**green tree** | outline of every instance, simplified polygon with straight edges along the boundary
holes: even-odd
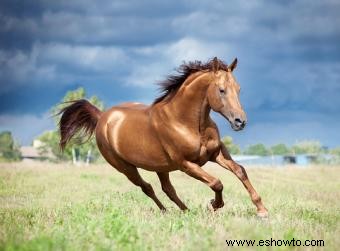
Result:
[[[334,148],[330,150],[329,151],[330,154],[334,156],[332,158],[329,162],[333,164],[339,164],[340,162],[340,147],[335,147],[337,148]]]
[[[292,146],[292,149],[293,153],[298,154],[318,154],[323,153],[324,150],[323,150],[320,142],[318,141],[313,141],[305,140],[307,141],[302,141]]]
[[[5,131],[0,133],[0,160],[9,161],[13,161],[20,160],[21,158],[21,154],[19,150],[19,147],[15,142],[10,131]]]
[[[225,136],[222,140],[223,144],[225,145],[228,150],[230,154],[240,154],[241,152],[240,147],[237,145],[233,143],[232,137],[228,136]]]
[[[251,155],[257,155],[264,156],[269,155],[269,152],[263,144],[254,144],[256,145],[251,145],[249,146],[245,149],[244,154]]]
[[[284,144],[280,143],[282,144],[277,144],[270,147],[270,150],[271,154],[276,155],[282,155],[289,154],[290,152],[289,148]]]
[[[85,161],[90,150],[93,161],[99,158],[100,154],[98,149],[94,138],[89,139],[85,142],[80,142],[81,135],[76,135],[74,140],[69,143],[65,149],[63,153],[61,153],[59,145],[60,136],[58,129],[51,131],[45,132],[37,138],[44,144],[39,149],[42,154],[46,153],[50,149],[55,156],[57,160],[61,161],[64,160],[72,160],[72,152],[74,151],[78,153],[78,157],[82,160]],[[51,113],[55,116],[56,128],[58,128],[58,124],[60,119],[59,111],[68,105],[70,101],[81,99],[86,99],[102,111],[104,108],[104,104],[97,96],[87,97],[84,88],[79,88],[73,91],[68,91],[59,104],[54,105],[51,109]]]
[[[338,147],[331,149],[329,152],[330,154],[339,156],[340,158],[340,147]]]

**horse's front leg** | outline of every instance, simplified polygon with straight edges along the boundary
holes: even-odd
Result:
[[[215,199],[211,201],[211,204],[214,210],[216,210],[224,206],[224,204],[222,196],[223,185],[220,180],[212,176],[202,169],[201,167],[194,163],[189,161],[183,161],[182,165],[181,166],[181,170],[192,177],[193,177],[201,181],[209,186],[215,193]]]
[[[222,142],[221,143],[221,149],[214,161],[226,169],[234,173],[239,179],[243,184],[247,190],[250,196],[253,203],[254,203],[257,208],[257,215],[260,217],[268,217],[268,211],[263,204],[261,198],[256,191],[252,185],[244,168],[244,167],[236,163],[231,157],[228,151]]]

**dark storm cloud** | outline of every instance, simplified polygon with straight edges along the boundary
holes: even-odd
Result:
[[[249,118],[249,131],[267,140],[278,134],[273,123],[288,129],[282,135],[292,134],[289,139],[297,138],[297,132],[306,137],[299,128],[306,127],[307,120],[327,143],[335,143],[336,137],[329,138],[321,131],[326,129],[322,121],[330,117],[334,120],[333,127],[340,124],[340,119],[336,116],[340,111],[340,30],[340,1],[261,1],[200,1],[188,0],[179,2],[171,1],[88,1],[18,1],[0,1],[0,84],[0,119],[5,116],[17,126],[19,114],[30,114],[24,119],[47,125],[44,121],[47,110],[62,97],[65,91],[84,85],[89,93],[98,95],[109,105],[128,100],[151,102],[156,95],[154,83],[161,79],[184,60],[206,60],[216,55],[230,62],[236,55],[240,60],[235,74],[242,87],[241,98]],[[246,132],[241,140],[245,145],[250,137]],[[270,135],[261,134],[261,126],[269,131]],[[6,123],[2,128],[8,128],[12,123]]]
[[[95,1],[38,1],[30,5],[22,1],[3,1],[1,4],[1,14],[0,19],[3,24],[0,30],[3,34],[6,34],[5,38],[0,42],[3,47],[29,49],[37,39],[42,42],[63,42],[73,44],[112,45],[112,44],[121,46],[154,44],[177,39],[175,32],[170,28],[172,17],[183,14],[189,9],[185,5],[175,3],[171,1],[150,1],[149,5],[139,1],[102,1],[99,3]]]

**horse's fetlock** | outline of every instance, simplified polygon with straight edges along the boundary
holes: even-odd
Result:
[[[260,203],[261,201],[261,197],[260,196],[256,194],[257,195],[252,195],[252,200],[256,205],[256,203]]]
[[[218,179],[217,179],[215,180],[214,180],[210,186],[215,192],[218,192],[223,190],[223,186],[222,182]]]

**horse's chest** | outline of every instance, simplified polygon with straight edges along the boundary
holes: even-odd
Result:
[[[219,143],[219,139],[217,133],[211,132],[207,131],[209,132],[207,132],[201,136],[201,144],[200,148],[199,161],[200,163],[204,163],[211,159],[211,156],[218,151],[220,142]]]

